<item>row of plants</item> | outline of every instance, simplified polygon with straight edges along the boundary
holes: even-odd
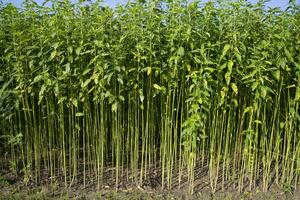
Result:
[[[22,9],[9,4],[0,6],[0,134],[1,151],[7,153],[16,171],[19,165],[23,170],[24,180],[40,183],[44,175],[40,172],[47,171],[52,183],[55,177],[63,177],[65,186],[69,187],[81,180],[78,176],[82,174],[84,187],[90,178],[94,176],[99,189],[105,180],[103,174],[105,167],[114,166],[113,175],[117,188],[121,177],[125,177],[139,185],[150,178],[148,172],[154,168],[160,169],[162,188],[171,189],[174,182],[181,186],[187,173],[189,190],[193,192],[197,169],[207,167],[211,190],[215,191],[220,185],[223,190],[228,182],[236,183],[236,188],[241,191],[245,188],[251,190],[260,185],[266,191],[273,182],[279,185],[289,184],[296,187],[299,182],[300,168],[300,117],[299,112],[300,90],[300,22],[299,5],[291,1],[287,9],[267,8],[262,0],[253,5],[245,1],[212,1],[205,3],[199,1],[173,0],[134,1],[114,8],[105,7],[101,1],[74,3],[68,0],[52,0],[40,5],[31,0],[25,0]]]

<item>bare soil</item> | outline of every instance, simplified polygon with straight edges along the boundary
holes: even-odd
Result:
[[[246,179],[242,192],[238,192],[236,182],[233,180],[225,182],[223,188],[221,182],[221,177],[219,178],[216,191],[212,192],[209,182],[208,168],[207,164],[197,166],[195,175],[194,188],[194,194],[190,195],[188,189],[187,173],[183,173],[180,184],[178,180],[179,173],[174,170],[172,174],[173,181],[168,188],[166,179],[164,187],[162,187],[161,178],[161,167],[152,167],[148,169],[145,180],[140,184],[135,181],[129,169],[120,169],[120,176],[118,185],[116,185],[115,176],[115,168],[109,167],[105,168],[103,175],[103,181],[98,189],[96,178],[92,171],[87,171],[86,186],[83,185],[83,174],[78,174],[71,186],[65,187],[63,177],[59,176],[52,180],[52,185],[49,175],[46,170],[42,172],[42,178],[39,185],[32,180],[25,184],[24,177],[21,172],[17,175],[11,172],[7,163],[2,163],[0,170],[0,200],[17,199],[117,199],[124,200],[129,199],[134,200],[143,199],[147,200],[154,199],[168,199],[172,200],[179,199],[189,200],[190,199],[237,200],[241,199],[246,200],[273,200],[285,200],[289,199],[294,200],[300,200],[300,190],[292,186],[280,186],[275,183],[271,184],[267,192],[263,192],[261,188],[261,180],[257,180],[258,188],[248,191],[248,180]]]

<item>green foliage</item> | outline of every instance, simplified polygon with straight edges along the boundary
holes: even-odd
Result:
[[[126,6],[119,6],[115,8],[103,7],[101,1],[74,3],[68,0],[60,1],[53,0],[50,7],[38,5],[32,1],[25,1],[23,9],[15,8],[12,4],[0,5],[0,122],[1,150],[7,152],[16,163],[22,163],[25,182],[40,182],[42,169],[48,171],[52,184],[55,177],[63,175],[65,186],[71,186],[82,173],[85,185],[87,177],[95,176],[99,188],[103,180],[103,169],[109,165],[115,167],[116,186],[120,183],[119,176],[124,174],[124,167],[132,172],[127,178],[142,185],[150,168],[159,164],[161,168],[162,186],[171,189],[173,173],[178,172],[179,187],[184,171],[188,174],[189,185],[192,193],[195,167],[199,159],[203,165],[208,165],[211,189],[215,192],[221,176],[223,190],[226,181],[236,182],[240,191],[247,179],[249,189],[256,188],[258,179],[262,178],[263,189],[267,190],[273,175],[278,184],[297,184],[299,177],[300,140],[299,136],[300,64],[300,23],[299,6],[291,0],[287,10],[283,11],[277,8],[266,8],[263,0],[253,5],[243,1],[211,1],[205,4],[198,1],[191,2],[186,0],[166,1],[162,0],[129,2]]]

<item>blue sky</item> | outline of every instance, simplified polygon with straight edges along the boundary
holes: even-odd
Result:
[[[267,6],[273,7],[277,7],[286,8],[289,1],[290,0],[271,0],[271,1],[267,3]],[[108,5],[113,7],[117,5],[119,3],[125,3],[129,0],[104,0],[104,2]],[[17,6],[19,7],[22,4],[23,0],[1,0],[5,3],[10,3],[10,2],[14,3]],[[259,0],[247,0],[250,2],[254,3],[258,1]],[[40,3],[44,1],[42,0],[36,0],[36,2]],[[298,4],[300,1],[300,0],[297,0]],[[207,1],[208,0],[203,0],[203,2]]]

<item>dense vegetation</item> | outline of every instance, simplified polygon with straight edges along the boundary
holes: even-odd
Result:
[[[200,166],[207,166],[212,191],[216,190],[217,185],[235,181],[238,190],[242,190],[246,185],[249,190],[256,188],[260,178],[265,191],[273,181],[279,185],[287,184],[297,186],[300,174],[300,21],[299,6],[291,2],[287,10],[283,11],[278,8],[267,8],[262,1],[254,5],[242,0],[233,2],[225,1],[212,1],[206,4],[197,1],[173,0],[138,1],[114,8],[104,7],[101,2],[90,2],[72,3],[68,0],[52,0],[50,6],[40,6],[30,0],[26,0],[21,10],[10,4],[0,6],[0,133],[1,155],[10,158],[10,169],[23,176],[25,182],[34,181],[38,184],[42,177],[41,171],[46,171],[51,181],[62,175],[66,188],[78,180],[79,174],[83,174],[83,185],[93,176],[99,188],[103,181],[103,169],[112,165],[117,188],[120,176],[128,176],[129,180],[141,184],[147,179],[149,168],[161,168],[161,187],[170,188],[173,181],[181,184],[183,175],[188,174],[189,188],[193,191],[195,173]],[[171,178],[173,173],[179,173],[178,179]]]

